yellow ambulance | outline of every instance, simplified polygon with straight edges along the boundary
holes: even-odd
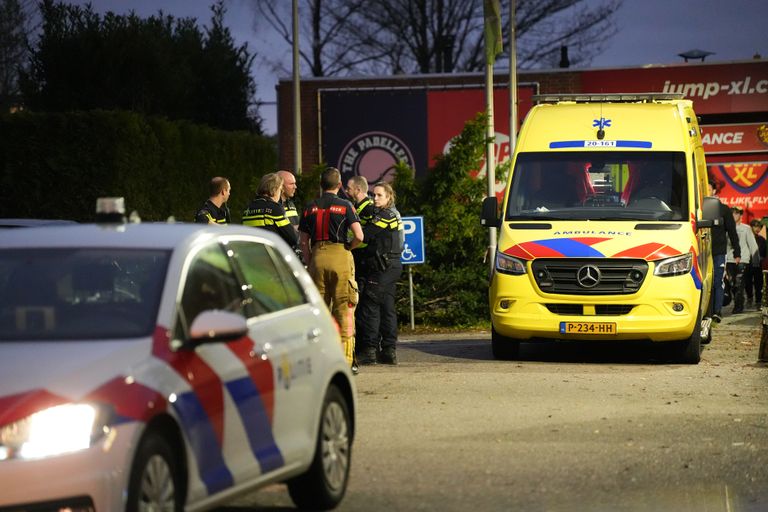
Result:
[[[663,344],[662,354],[676,362],[695,364],[700,360],[701,345],[711,338],[710,300],[712,288],[712,263],[709,228],[713,225],[713,198],[706,199],[707,176],[700,129],[691,102],[676,94],[539,95],[521,128],[499,218],[496,196],[487,198],[483,206],[483,224],[498,227],[498,243],[489,291],[493,355],[498,359],[518,358],[520,343],[547,340],[607,341],[646,340]]]

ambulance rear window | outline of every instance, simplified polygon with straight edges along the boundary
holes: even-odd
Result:
[[[645,220],[688,220],[687,176],[684,153],[680,152],[604,152],[586,151],[582,152],[547,152],[521,153],[518,157],[513,173],[505,220],[533,219]]]

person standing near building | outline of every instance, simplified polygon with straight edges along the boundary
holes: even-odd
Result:
[[[210,196],[203,205],[196,213],[195,218],[195,223],[224,225],[231,223],[231,219],[229,209],[226,204],[231,194],[231,188],[229,180],[223,177],[214,177],[210,183]]]
[[[297,181],[295,176],[290,170],[281,170],[277,172],[283,179],[283,187],[280,201],[279,202],[284,208],[286,216],[296,232],[298,237],[298,228],[300,219],[298,210],[293,199],[297,189]],[[300,262],[304,263],[304,258],[298,241],[294,248],[294,250]]]
[[[741,257],[737,260],[735,257],[737,244],[732,244],[734,255],[734,260],[726,259],[726,270],[731,281],[731,288],[734,305],[732,312],[734,314],[742,313],[744,308],[744,275],[746,267],[750,265],[752,255],[757,253],[757,246],[751,229],[746,225],[741,223],[741,218],[743,213],[743,209],[737,205],[732,208],[732,214],[736,227],[738,238],[739,253]]]
[[[373,216],[374,205],[368,194],[368,183],[366,178],[362,176],[354,176],[348,180],[346,190],[348,197],[352,200],[362,228],[364,229]],[[362,256],[366,244],[362,243],[352,251],[353,257],[355,262],[356,276],[359,286],[362,278],[361,266]],[[362,293],[362,287],[358,289]]]
[[[763,263],[766,258],[766,239],[760,233],[762,229],[762,224],[759,219],[754,219],[749,223],[757,246],[758,251],[757,255],[752,255],[751,263],[747,270],[745,277],[745,289],[748,307],[754,305],[755,309],[760,309],[763,297],[763,278],[762,274],[763,268]]]
[[[297,189],[296,178],[294,174],[288,170],[281,170],[277,173],[283,180],[283,184],[281,197],[279,201],[284,208],[286,216],[298,234],[299,218],[299,214],[297,209],[293,200]]]
[[[363,232],[353,204],[337,195],[342,185],[340,172],[335,168],[330,167],[322,173],[320,181],[322,195],[307,205],[300,220],[299,231],[301,248],[311,277],[339,325],[342,344],[347,361],[352,367],[354,359],[355,340],[354,333],[355,324],[354,319],[355,309],[359,299],[355,273],[354,261],[350,250],[358,246],[363,240]],[[352,233],[351,241],[347,241],[348,230]]]
[[[726,254],[730,250],[736,262],[740,261],[740,247],[738,243],[738,236],[733,216],[729,207],[720,202],[718,197],[720,222],[711,229],[712,233],[713,277],[714,296],[713,315],[713,320],[719,323],[722,319],[722,310],[724,299],[724,282],[726,262]],[[717,184],[713,179],[709,180],[710,195],[717,198]]]
[[[283,187],[283,178],[277,173],[269,173],[262,177],[257,191],[258,195],[243,212],[242,219],[244,225],[266,229],[277,234],[290,246],[295,249],[298,244],[298,233],[287,218],[283,206],[279,203]]]
[[[379,363],[397,365],[396,345],[398,334],[397,318],[395,304],[396,284],[402,273],[400,258],[402,251],[402,241],[400,233],[401,220],[395,208],[395,192],[388,183],[381,183],[373,186],[374,216],[364,229],[364,242],[368,244],[365,250],[364,268],[365,281],[360,304],[360,319],[358,361],[360,365],[366,365]]]

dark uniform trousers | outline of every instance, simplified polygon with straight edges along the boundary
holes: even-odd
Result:
[[[355,275],[354,261],[351,252],[345,248],[343,244],[325,241],[319,241],[312,245],[312,256],[308,269],[309,273],[325,302],[329,307],[333,316],[339,324],[342,345],[348,364],[352,364],[355,347],[354,329],[355,325],[355,308],[358,302],[358,291]]]
[[[395,307],[396,285],[402,274],[402,265],[398,256],[389,258],[390,266],[385,270],[366,273],[362,293],[364,298],[360,302],[358,319],[360,327],[358,331],[358,353],[364,353],[373,349],[379,350],[395,349],[397,340],[398,332],[397,316]]]

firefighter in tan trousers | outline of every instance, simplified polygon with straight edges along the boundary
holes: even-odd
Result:
[[[300,240],[301,246],[309,272],[340,328],[342,344],[347,361],[354,370],[354,346],[355,308],[358,302],[358,294],[352,249],[361,243],[363,234],[359,218],[351,202],[341,198],[337,194],[342,185],[340,172],[335,168],[328,168],[322,173],[320,183],[323,195],[307,205],[299,224]],[[347,241],[348,231],[352,232],[352,239]]]

